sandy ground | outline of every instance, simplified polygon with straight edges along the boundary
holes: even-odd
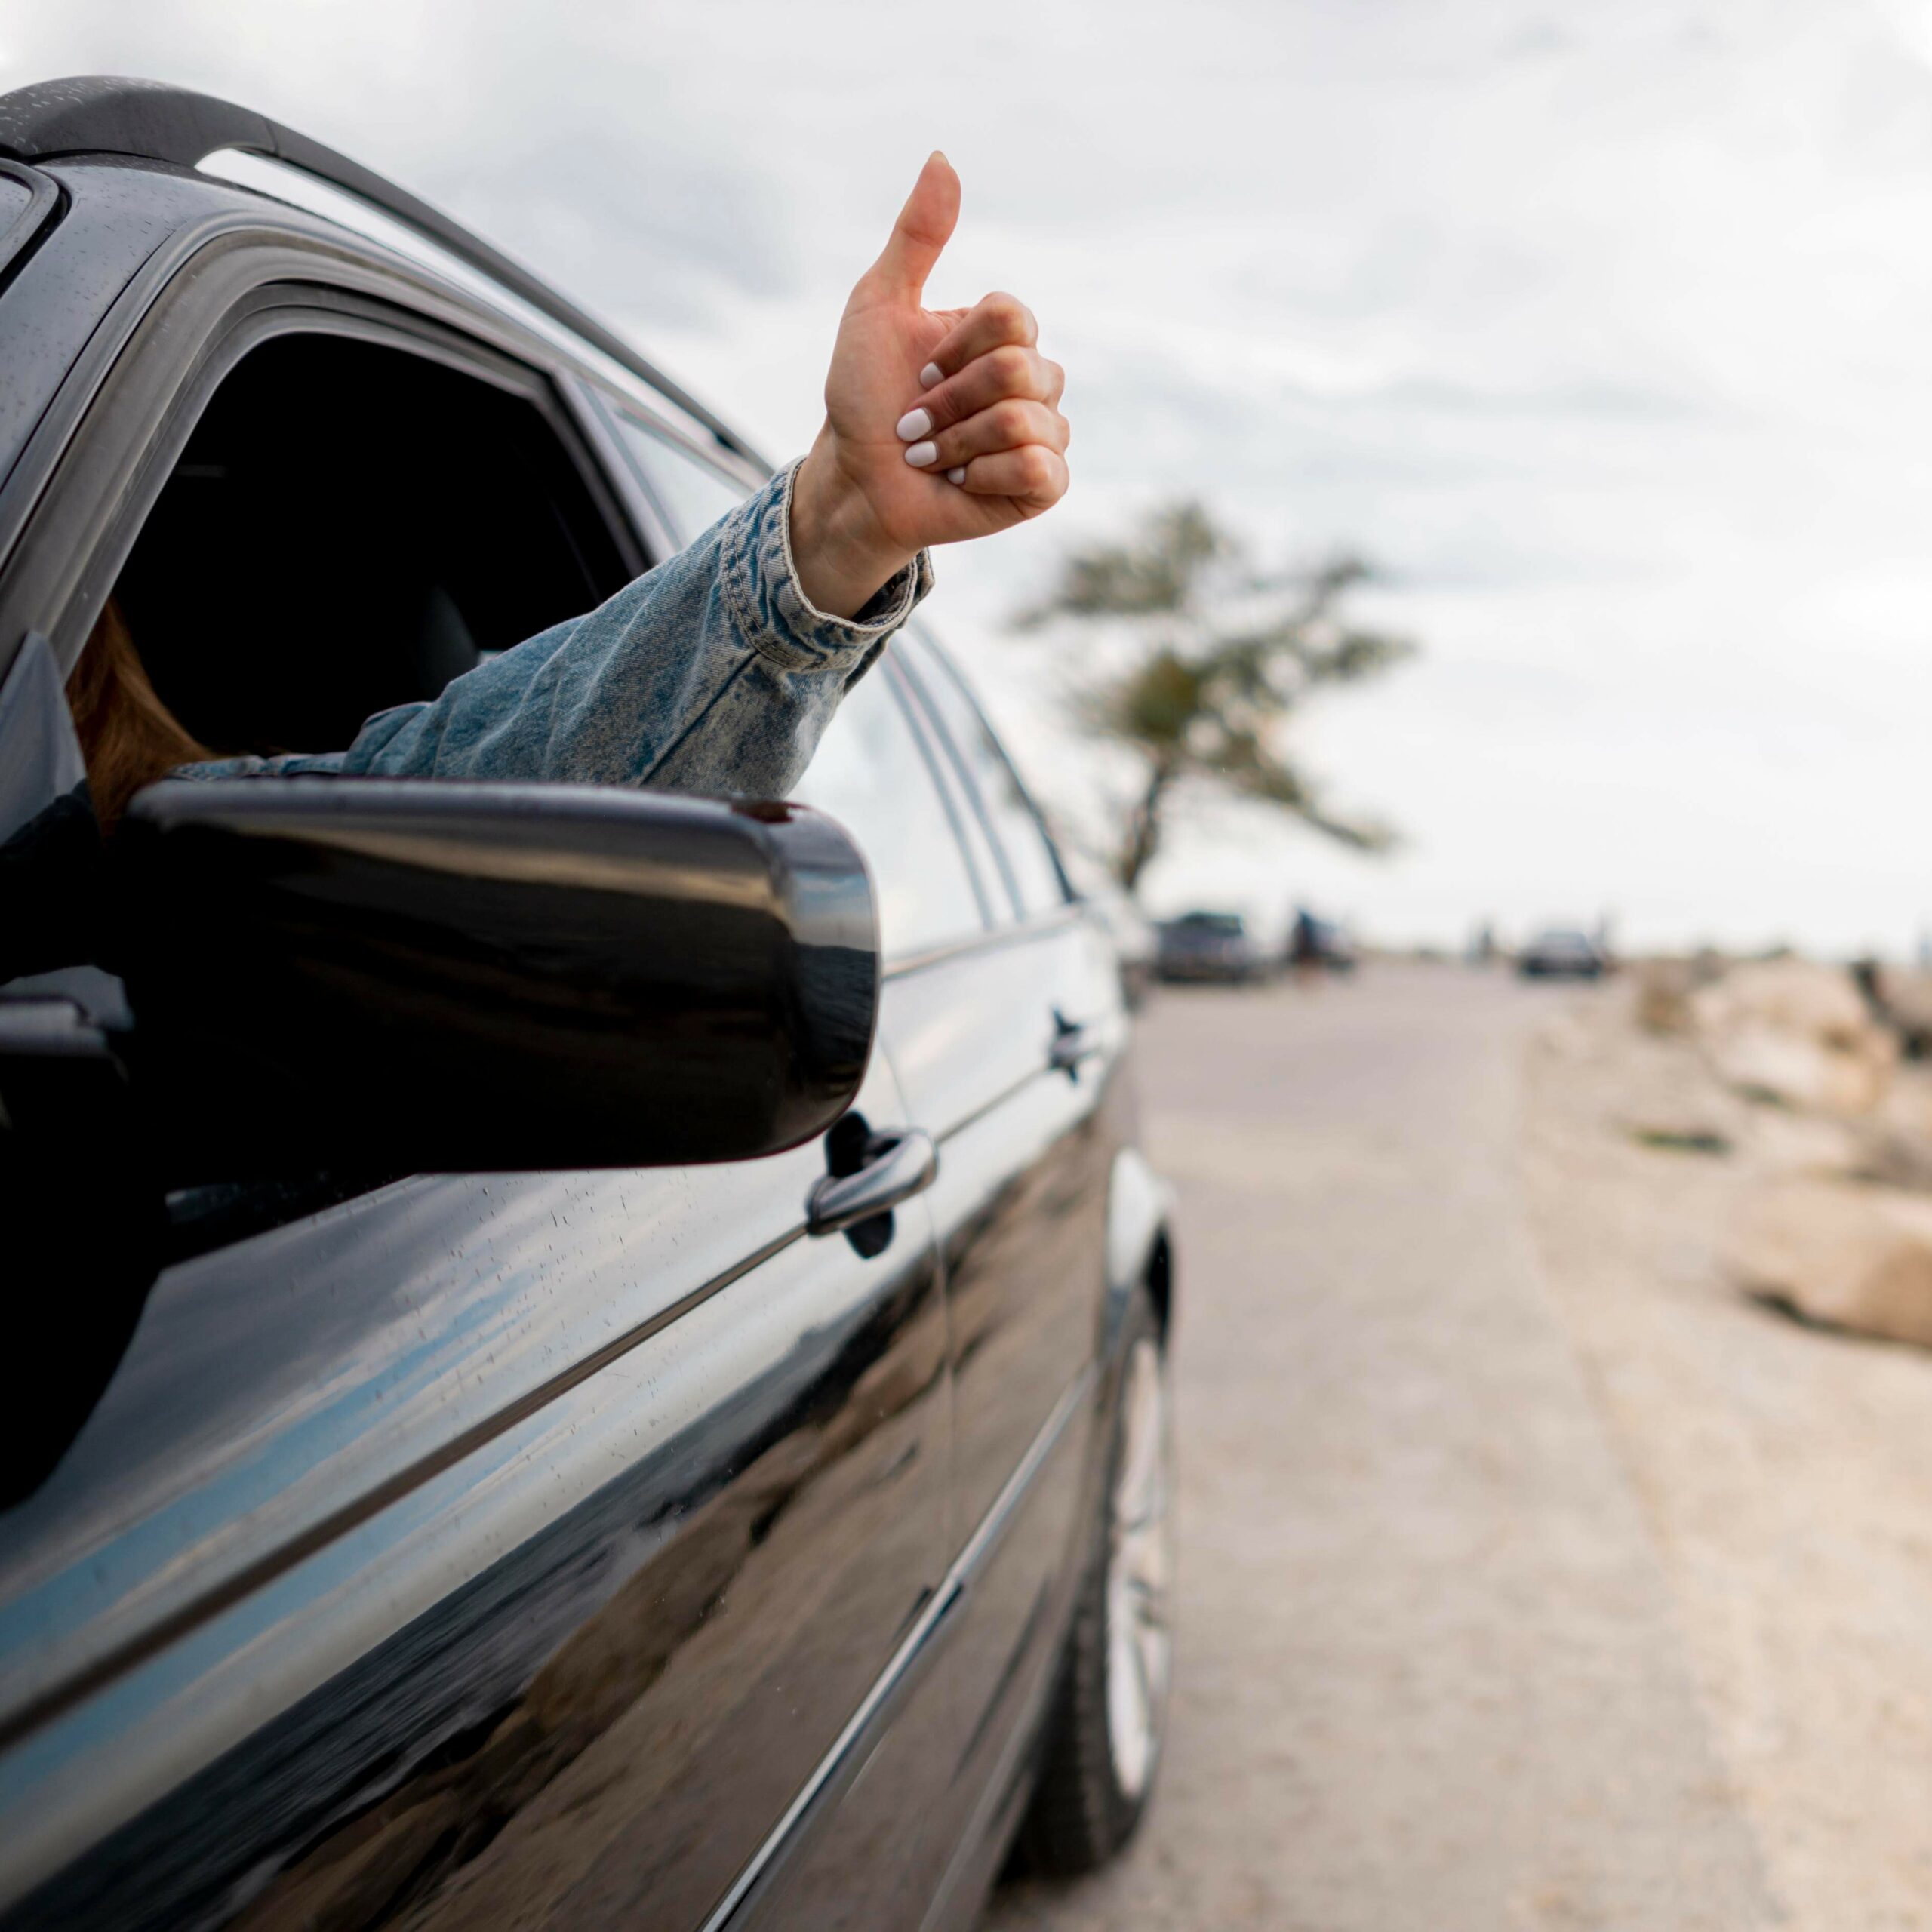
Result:
[[[1552,992],[1460,970],[1379,968],[1346,987],[1167,995],[1144,1028],[1150,1147],[1178,1187],[1184,1300],[1177,1354],[1183,1511],[1176,1698],[1168,1764],[1147,1826],[1116,1868],[1074,1887],[1011,1886],[989,1915],[989,1932],[1266,1927],[1281,1932],[1529,1927],[1889,1927],[1932,1924],[1932,1357],[1805,1331],[1738,1297],[1715,1265],[1718,1238],[1752,1161],[1641,1146],[1632,1130],[1703,1125],[1714,1103],[1684,1048],[1643,1041],[1622,1019],[1623,995]]]
[[[1932,1926],[1932,1352],[1803,1328],[1743,1299],[1718,1264],[1723,1232],[1740,1198],[1801,1124],[1724,1100],[1686,1045],[1645,1039],[1628,1025],[1620,995],[1579,1005],[1532,1043],[1524,1152],[1534,1229],[1562,1313],[1631,1475],[1668,1574],[1704,1704],[1789,1922],[1812,1932]],[[1656,1151],[1636,1140],[1645,1128],[1708,1123],[1730,1134],[1739,1150],[1727,1158]]]

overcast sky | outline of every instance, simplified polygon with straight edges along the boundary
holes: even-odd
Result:
[[[1044,792],[1078,817],[1094,774],[1054,721],[1049,694],[1069,645],[1001,635],[1066,543],[1180,492],[1202,494],[1273,560],[1358,546],[1386,572],[1373,611],[1423,645],[1417,664],[1312,714],[1299,740],[1340,804],[1382,814],[1407,834],[1398,857],[1364,863],[1245,813],[1195,808],[1149,883],[1158,908],[1201,900],[1273,911],[1300,894],[1392,939],[1611,912],[1627,942],[1767,941],[1908,952],[1932,919],[1932,14],[1928,0],[1041,0],[937,7],[755,0],[672,5],[523,0],[0,0],[0,82],[119,70],[239,97],[395,176],[557,279],[783,456],[808,439],[835,313],[929,147],[947,151],[965,181],[963,225],[932,294],[948,303],[1009,286],[1032,304],[1069,377],[1075,493],[1044,525],[942,559],[935,620],[981,672]]]

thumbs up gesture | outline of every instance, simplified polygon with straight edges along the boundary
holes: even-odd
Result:
[[[826,420],[794,485],[791,541],[801,589],[817,607],[833,615],[851,617],[923,547],[984,536],[1042,513],[1066,492],[1069,426],[1059,410],[1064,371],[1039,353],[1032,314],[1011,294],[991,294],[968,309],[929,310],[922,305],[923,287],[958,220],[958,178],[941,154],[928,158],[880,257],[854,288],[841,319],[826,386]]]

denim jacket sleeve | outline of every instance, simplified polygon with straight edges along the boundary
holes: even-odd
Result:
[[[657,787],[688,792],[783,798],[799,779],[846,689],[863,674],[932,585],[931,565],[923,552],[848,621],[818,611],[801,590],[790,550],[789,512],[795,463],[680,552],[585,615],[556,626],[455,678],[435,700],[398,706],[370,717],[346,752],[233,758],[183,768],[177,775],[192,778],[320,773],[478,780],[537,780]]]

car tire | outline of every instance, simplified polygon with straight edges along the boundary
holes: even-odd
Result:
[[[1166,1353],[1152,1302],[1144,1286],[1134,1292],[1124,1320],[1118,1381],[1112,1405],[1106,1478],[1045,1731],[1041,1773],[1017,1847],[1027,1869],[1068,1877],[1095,1869],[1118,1852],[1140,1825],[1153,1788],[1164,1741],[1171,1663],[1169,1617],[1173,1485]]]

